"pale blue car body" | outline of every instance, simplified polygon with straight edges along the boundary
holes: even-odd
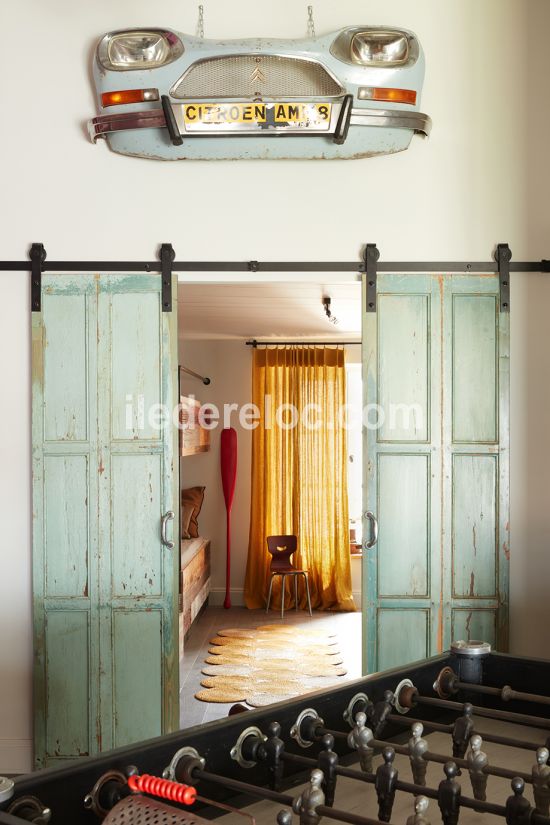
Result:
[[[173,31],[184,45],[183,54],[175,60],[159,68],[116,71],[105,69],[95,56],[93,70],[100,115],[89,122],[90,135],[94,141],[99,137],[107,138],[111,150],[121,154],[166,160],[201,159],[357,158],[394,153],[407,149],[415,133],[428,134],[431,123],[429,117],[421,113],[419,107],[425,68],[423,51],[414,34],[407,31],[415,40],[418,55],[412,64],[398,67],[368,67],[340,59],[330,49],[343,30],[322,36],[292,40],[261,38],[237,40],[202,39]],[[345,94],[332,101],[337,107],[345,95],[353,95],[351,120],[345,141],[340,145],[334,141],[332,134],[285,133],[221,134],[208,135],[184,134],[181,146],[173,145],[166,128],[142,127],[109,131],[107,124],[103,123],[104,132],[99,132],[99,124],[118,115],[154,109],[161,115],[160,103],[138,103],[101,108],[101,93],[126,89],[158,89],[161,95],[169,95],[177,81],[198,61],[235,55],[276,56],[299,58],[319,63],[341,86]],[[415,105],[358,99],[358,90],[364,86],[415,90],[417,97]],[[172,108],[177,115],[183,101],[171,97]],[[251,98],[241,97],[234,100],[250,102]]]

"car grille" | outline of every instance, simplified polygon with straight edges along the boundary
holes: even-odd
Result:
[[[200,98],[265,98],[330,97],[344,94],[344,90],[326,70],[323,66],[316,62],[297,58],[266,55],[239,55],[202,60],[196,63],[178,80],[171,91],[172,96],[179,99]]]

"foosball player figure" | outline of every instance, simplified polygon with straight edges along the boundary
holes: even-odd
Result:
[[[424,796],[417,796],[414,801],[414,807],[415,813],[411,815],[407,818],[406,825],[431,825],[426,815],[429,804],[428,798]]]
[[[486,790],[488,777],[485,769],[488,765],[488,756],[481,750],[482,742],[482,738],[477,734],[473,734],[470,739],[470,749],[467,756],[468,768],[474,796],[475,800],[486,801]]]
[[[358,752],[361,769],[365,772],[372,773],[372,765],[374,750],[371,745],[374,737],[372,731],[365,726],[367,717],[365,713],[361,712],[356,714],[355,720],[356,724],[348,736],[347,741],[348,747]]]
[[[375,739],[379,739],[387,723],[388,716],[392,713],[395,699],[393,692],[390,690],[385,690],[383,700],[369,706],[366,711],[367,719],[369,726],[373,733]]]
[[[532,813],[532,807],[529,802],[523,795],[525,784],[523,779],[519,777],[512,778],[511,786],[513,793],[506,801],[505,810],[505,817],[507,825],[529,825]]]
[[[536,753],[536,763],[532,769],[532,781],[534,798],[536,810],[541,815],[548,817],[550,812],[550,767],[547,763],[550,753],[547,747],[540,747]]]
[[[424,756],[428,749],[428,744],[426,740],[422,738],[423,726],[420,722],[415,722],[411,727],[411,731],[412,735],[408,743],[409,755],[412,771],[414,783],[418,785],[425,785],[427,766]]]
[[[321,741],[321,750],[318,756],[318,766],[323,774],[322,788],[325,795],[325,804],[330,807],[333,807],[337,778],[338,754],[334,752],[334,737],[330,734],[325,734]]]
[[[390,822],[392,810],[394,802],[398,777],[398,770],[394,766],[395,752],[393,748],[389,747],[385,747],[382,752],[384,762],[377,769],[375,777],[375,789],[377,794],[378,804],[378,819],[384,822]]]
[[[457,766],[454,762],[450,761],[444,764],[444,770],[446,779],[440,782],[438,790],[438,804],[441,812],[443,825],[457,825],[460,811],[460,807],[461,787],[456,777],[458,770]]]
[[[281,728],[279,722],[271,722],[268,727],[267,736],[267,740],[260,745],[258,754],[259,758],[267,764],[270,777],[270,785],[273,790],[280,790],[283,776],[284,764],[282,757],[284,752],[285,746],[284,741],[280,738]]]
[[[464,759],[470,738],[474,730],[473,707],[469,702],[463,705],[463,715],[458,717],[454,724],[452,733],[453,749],[453,757]]]
[[[325,804],[325,797],[322,788],[323,775],[321,770],[317,769],[313,769],[310,775],[310,783],[299,796],[295,798],[292,804],[293,811],[299,815],[299,819],[300,825],[317,825],[320,821],[321,817],[316,811],[317,807]]]

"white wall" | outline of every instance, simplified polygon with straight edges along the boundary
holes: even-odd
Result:
[[[211,385],[205,386],[196,379],[186,377],[180,382],[184,394],[193,394],[202,403],[214,403],[223,417],[224,404],[238,404],[240,408],[251,401],[251,348],[239,341],[208,341],[180,340],[180,363],[211,379]],[[226,512],[220,473],[220,437],[222,424],[211,431],[211,448],[209,452],[180,459],[181,487],[206,486],[204,502],[198,521],[201,535],[211,540],[211,564],[212,568],[210,604],[219,606],[224,602],[226,583]],[[236,428],[238,440],[237,474],[231,521],[231,600],[233,605],[243,605],[243,591],[248,545],[251,487],[251,458],[252,432],[239,426],[237,414],[233,411],[226,425]]]
[[[509,241],[517,261],[550,257],[548,136],[550,116],[547,100],[550,54],[546,44],[550,7],[546,0],[385,0],[316,0],[316,24],[319,32],[361,22],[397,24],[417,30],[428,56],[423,108],[434,118],[434,131],[429,141],[415,140],[411,149],[399,156],[343,162],[161,163],[115,156],[103,145],[88,144],[82,123],[95,111],[89,69],[94,40],[105,31],[130,25],[166,24],[193,32],[196,6],[176,0],[123,0],[78,4],[65,0],[22,0],[0,5],[0,24],[4,32],[3,62],[17,79],[3,87],[1,147],[1,258],[24,259],[31,241],[44,241],[50,259],[151,258],[160,242],[170,240],[181,259],[354,259],[365,241],[377,241],[385,259],[485,260],[496,242]],[[31,687],[29,393],[29,315],[26,275],[15,273],[0,276],[0,349],[2,386],[0,464],[0,632],[0,771],[13,770],[29,759]],[[515,276],[512,291],[512,647],[517,650],[549,657],[546,583],[550,580],[548,483],[550,451],[545,407],[550,361],[547,334],[548,281],[541,275]],[[301,36],[305,30],[305,6],[294,1],[212,0],[207,4],[207,34],[221,38],[246,35]]]

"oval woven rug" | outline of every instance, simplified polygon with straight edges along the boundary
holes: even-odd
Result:
[[[254,629],[227,628],[220,630],[210,641],[210,646],[202,672],[204,677],[201,682],[203,689],[194,695],[200,701],[222,703],[245,702],[252,707],[260,707],[326,687],[342,678],[346,673],[337,645],[335,634],[276,625],[263,625]]]

